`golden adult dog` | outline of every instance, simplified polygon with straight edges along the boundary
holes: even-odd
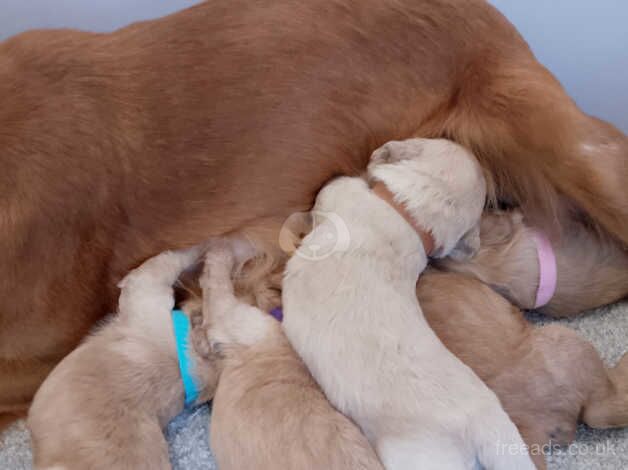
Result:
[[[628,176],[628,143],[625,136],[610,125],[583,114],[548,71],[537,62],[525,42],[508,21],[484,0],[214,0],[162,19],[136,24],[107,35],[66,30],[29,32],[0,43],[0,256],[3,260],[0,270],[0,422],[25,409],[37,387],[55,364],[74,347],[97,319],[115,306],[116,284],[129,269],[164,249],[181,247],[244,227],[274,242],[279,224],[291,213],[309,208],[318,189],[334,175],[362,172],[372,151],[386,141],[411,137],[447,137],[471,148],[496,182],[497,196],[523,206],[528,217],[548,221],[565,209],[581,211],[620,241],[628,242],[628,194],[623,187]]]

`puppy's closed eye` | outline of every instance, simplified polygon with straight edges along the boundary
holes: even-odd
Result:
[[[474,257],[480,249],[481,242],[480,241],[480,225],[478,224],[465,234],[452,251],[449,256],[454,260],[459,262],[466,261]]]

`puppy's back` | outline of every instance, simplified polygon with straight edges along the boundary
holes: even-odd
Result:
[[[183,397],[176,358],[168,344],[159,345],[145,341],[144,331],[136,331],[119,317],[115,317],[68,356],[54,369],[37,393],[29,414],[28,425],[32,438],[35,468],[42,469],[58,466],[65,469],[170,469],[170,463],[162,429],[167,413],[158,413],[163,409],[183,407]],[[156,316],[154,322],[163,321],[163,329],[170,328],[169,319]]]
[[[216,394],[212,421],[211,444],[220,468],[226,470],[279,468],[284,469],[334,469],[383,470],[382,466],[366,438],[351,421],[332,407],[278,326],[271,338],[246,350],[242,349],[226,362]],[[255,427],[246,425],[252,420],[256,421]]]

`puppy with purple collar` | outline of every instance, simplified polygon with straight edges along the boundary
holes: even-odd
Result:
[[[525,448],[521,436],[492,391],[442,344],[425,320],[415,294],[417,278],[427,265],[429,255],[443,257],[472,243],[471,252],[478,246],[478,225],[485,202],[486,187],[481,168],[472,154],[456,144],[445,140],[412,139],[407,141],[389,143],[374,153],[368,169],[368,179],[343,177],[329,183],[317,196],[314,212],[327,215],[307,236],[287,265],[283,287],[284,331],[333,405],[356,422],[373,445],[386,469],[471,469],[480,464],[485,468],[510,470],[535,468],[527,453],[499,453],[499,444],[513,444],[518,449]],[[326,244],[339,245],[328,233],[337,232],[340,222],[348,238],[340,249],[324,250]],[[326,256],[309,257],[312,247]]]

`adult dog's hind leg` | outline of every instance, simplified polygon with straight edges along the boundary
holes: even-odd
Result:
[[[460,89],[451,112],[445,120],[443,133],[471,148],[496,179],[498,193],[521,204],[529,217],[544,223],[555,221],[557,216],[563,216],[572,207],[580,210],[616,238],[628,245],[628,193],[624,186],[628,179],[628,140],[624,134],[609,124],[584,114],[571,99],[559,83],[525,48],[517,52],[507,51],[509,55],[489,58],[471,68]]]

